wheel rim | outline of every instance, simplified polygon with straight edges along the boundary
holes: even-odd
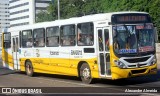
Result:
[[[82,70],[82,75],[85,80],[91,79],[90,78],[90,72],[89,68],[84,68],[83,72]]]

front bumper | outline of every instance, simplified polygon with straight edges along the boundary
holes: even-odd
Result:
[[[141,68],[135,68],[125,69],[121,69],[118,67],[117,66],[113,67],[112,66],[111,72],[112,70],[112,78],[113,80],[116,79],[126,78],[140,76],[152,74],[156,74],[157,72],[157,64],[154,64],[154,65]]]

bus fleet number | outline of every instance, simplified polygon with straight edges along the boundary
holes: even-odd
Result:
[[[82,50],[71,50],[71,55],[82,55]]]

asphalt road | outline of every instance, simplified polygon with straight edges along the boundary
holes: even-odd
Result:
[[[43,90],[47,90],[47,89],[48,87],[52,89],[48,89],[49,91],[45,91],[45,92],[54,93],[76,93],[92,93],[96,94],[99,93],[103,93],[107,94],[110,93],[114,93],[118,94],[119,93],[123,93],[128,89],[136,90],[140,88],[141,89],[149,88],[149,89],[153,88],[160,92],[160,71],[159,69],[158,74],[149,76],[139,77],[126,79],[111,81],[113,80],[103,80],[105,79],[98,80],[93,84],[83,84],[80,80],[80,79],[76,77],[66,76],[55,75],[47,74],[36,74],[36,76],[32,77],[28,77],[28,76],[24,74],[26,73],[14,71],[4,68],[0,62],[0,87],[33,87],[42,88]],[[155,95],[153,96],[160,94],[156,92],[143,92],[145,93],[139,93],[145,95],[143,96],[150,95]],[[135,92],[130,95],[137,94],[136,92]]]

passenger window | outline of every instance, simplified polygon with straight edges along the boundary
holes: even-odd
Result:
[[[34,43],[34,47],[44,47],[45,45],[45,29],[44,28],[40,28],[38,29],[34,29],[33,32]]]
[[[25,30],[23,31],[22,32],[22,46],[23,48],[27,47],[28,48],[33,46],[32,32],[32,30]]]
[[[104,29],[104,33],[105,45],[105,51],[109,51],[109,30],[108,29]]]
[[[77,31],[77,42],[79,46],[90,46],[94,44],[94,28],[93,23],[89,23],[91,22],[87,23],[83,23],[76,25],[78,26]]]
[[[11,48],[11,33],[4,33],[4,38],[3,47],[6,48]]]
[[[55,47],[59,46],[59,27],[58,26],[56,27],[50,27],[46,29],[46,35],[47,33],[46,40],[46,46],[51,47]]]
[[[74,46],[75,44],[75,35],[76,37],[75,32],[75,25],[64,25],[66,26],[61,26],[61,45],[64,46]]]

